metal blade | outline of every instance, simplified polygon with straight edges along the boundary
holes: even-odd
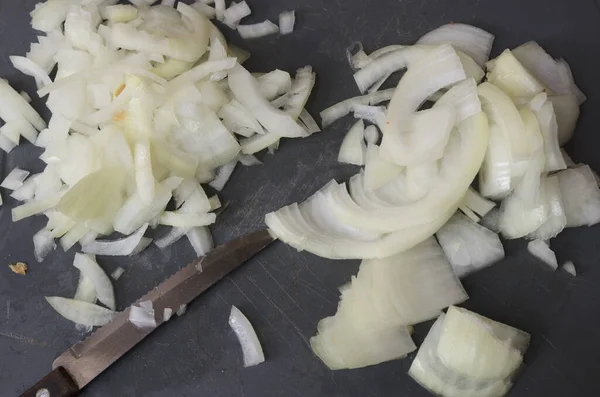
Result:
[[[175,313],[181,305],[187,304],[229,273],[274,241],[273,237],[265,229],[237,239],[217,248],[206,256],[189,264],[141,298],[136,303],[152,300],[157,326],[163,324],[163,313],[165,308],[171,308]],[[81,389],[155,329],[139,329],[128,320],[130,307],[116,316],[112,321],[96,331],[85,340],[74,345],[58,357],[53,364],[53,368],[62,367],[66,369]]]

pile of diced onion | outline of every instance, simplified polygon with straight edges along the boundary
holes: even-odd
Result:
[[[600,222],[600,193],[594,172],[586,165],[574,164],[561,148],[572,136],[585,96],[576,86],[568,64],[562,59],[555,60],[533,40],[488,61],[494,35],[470,25],[449,24],[430,32],[413,45],[392,45],[367,54],[356,44],[347,53],[361,95],[341,102],[320,113],[324,127],[352,112],[357,121],[347,133],[340,148],[338,161],[364,167],[346,183],[331,182],[302,203],[294,203],[266,216],[266,222],[273,234],[293,247],[331,259],[362,259],[359,273],[341,289],[341,298],[336,315],[323,319],[311,344],[316,354],[332,369],[364,367],[404,356],[416,349],[410,335],[412,325],[438,317],[409,374],[430,391],[442,396],[502,396],[508,391],[530,338],[522,332],[459,309],[452,309],[444,316],[441,311],[468,298],[458,278],[491,265],[505,257],[501,239],[530,238],[528,250],[552,268],[559,266],[548,242],[566,227],[589,226]],[[392,74],[406,70],[394,89],[379,90]],[[573,262],[563,264],[565,271],[576,274]]]
[[[111,283],[93,255],[137,255],[152,243],[163,249],[185,236],[199,257],[214,247],[208,225],[214,224],[221,203],[217,195],[207,194],[202,184],[209,184],[212,191],[221,191],[238,163],[249,166],[261,163],[252,155],[268,148],[272,152],[278,147],[280,139],[306,137],[320,129],[304,107],[316,79],[310,66],[303,67],[293,76],[282,70],[251,74],[241,65],[250,54],[229,44],[219,30],[208,18],[215,18],[247,39],[275,33],[286,34],[293,30],[294,11],[281,12],[280,27],[268,21],[246,26],[240,21],[251,13],[245,1],[225,6],[225,1],[199,1],[191,5],[166,0],[156,6],[154,1],[140,0],[118,5],[116,0],[49,0],[38,5],[31,14],[33,29],[42,32],[26,56],[10,56],[14,67],[33,78],[52,115],[47,124],[29,104],[29,95],[17,93],[5,80],[0,80],[0,117],[5,123],[0,129],[0,148],[9,153],[19,142],[21,136],[45,150],[39,158],[47,165],[42,173],[33,175],[19,168],[13,169],[1,184],[20,204],[11,210],[14,222],[36,215],[48,217],[48,224],[34,235],[35,257],[40,262],[56,247],[56,238],[65,251],[80,243],[82,254],[77,254],[74,264],[82,273],[75,299],[48,298],[53,307],[68,319],[85,326],[103,325],[111,318],[116,307]],[[147,230],[159,227],[156,240],[146,236]],[[101,239],[115,232],[124,236],[118,239]],[[121,269],[112,276],[116,279],[123,273]],[[97,300],[108,308],[95,305]]]

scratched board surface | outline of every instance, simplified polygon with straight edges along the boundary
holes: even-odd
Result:
[[[81,394],[86,397],[121,396],[167,397],[180,396],[417,396],[429,395],[405,374],[414,356],[360,370],[330,372],[311,352],[307,341],[315,333],[318,320],[335,312],[339,287],[357,270],[357,261],[328,261],[277,243],[194,302],[184,317],[173,319],[93,382]],[[368,52],[388,44],[411,44],[426,31],[451,21],[473,23],[497,35],[493,54],[535,38],[555,56],[563,56],[570,62],[578,83],[588,96],[576,135],[567,148],[573,158],[600,170],[598,126],[600,122],[600,90],[596,80],[600,67],[600,13],[595,1],[546,0],[524,1],[425,0],[343,1],[321,0],[247,0],[255,13],[247,21],[276,20],[280,11],[296,9],[297,29],[292,35],[245,42],[225,28],[228,39],[252,52],[247,68],[263,72],[278,68],[290,71],[311,63],[319,78],[308,108],[313,114],[338,101],[358,94],[346,62],[345,47],[361,40]],[[600,342],[597,336],[600,325],[600,227],[567,230],[551,243],[560,261],[573,260],[580,274],[575,280],[563,272],[550,273],[542,263],[527,254],[525,241],[508,242],[506,260],[467,279],[463,282],[471,298],[464,306],[532,333],[532,344],[525,358],[527,368],[509,396],[597,396],[600,383]],[[59,317],[44,301],[44,295],[73,296],[79,274],[71,266],[74,249],[64,254],[59,248],[40,265],[33,260],[31,235],[45,223],[40,217],[11,224],[10,209],[16,204],[10,197],[0,209],[0,396],[15,396],[47,373],[57,354],[85,336],[69,322]],[[265,213],[307,197],[331,179],[345,180],[357,170],[336,163],[337,150],[352,121],[346,118],[319,134],[303,140],[284,141],[275,156],[262,155],[263,166],[237,169],[222,196],[232,204],[213,230],[218,243],[260,228]],[[185,240],[161,252],[153,246],[138,257],[99,260],[108,273],[121,265],[127,271],[115,284],[119,310],[126,306],[192,259],[192,251]],[[10,67],[8,55],[25,53],[34,37],[28,15],[36,0],[3,0],[0,15],[0,76],[33,94],[33,83]],[[267,362],[244,370],[237,341],[226,323],[231,304],[238,306],[251,319],[264,346]],[[39,149],[24,143],[9,155],[1,154],[1,178],[16,166],[40,172]],[[23,260],[31,266],[26,278],[11,273],[5,265]],[[420,344],[431,325],[427,323],[416,327],[415,340]],[[33,102],[43,112],[42,103]]]

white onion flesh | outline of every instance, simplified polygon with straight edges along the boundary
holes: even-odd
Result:
[[[382,156],[382,150],[380,146],[374,145],[368,145],[366,151],[364,165],[365,163],[365,174],[364,179],[365,189],[374,190],[381,187],[395,178],[402,172],[403,168],[389,161]]]
[[[436,234],[438,240],[454,270],[458,277],[464,277],[471,273],[492,265],[500,260],[504,258],[504,250],[501,242],[497,234],[469,219],[466,216],[456,213]]]
[[[550,248],[547,242],[542,240],[534,240],[529,242],[527,248],[530,253],[534,256],[539,259],[554,270],[558,269],[558,263],[554,252]]]
[[[253,39],[275,34],[279,32],[279,27],[275,24],[268,20],[259,23],[248,25],[238,25],[237,30],[242,38],[247,39]]]
[[[250,73],[241,66],[237,65],[229,71],[229,85],[236,99],[246,107],[266,129],[267,131],[275,133],[283,137],[303,137],[308,135],[304,130],[292,117],[270,105],[266,99],[261,94],[258,82]]]
[[[379,132],[376,126],[372,125],[365,127],[364,138],[366,143],[369,144],[376,145],[379,141]]]
[[[294,29],[295,19],[295,11],[289,11],[283,12],[279,14],[279,28],[280,34],[284,35],[292,33]]]
[[[231,177],[234,171],[237,164],[237,160],[236,160],[222,166],[218,168],[216,176],[214,180],[209,183],[209,186],[218,191],[224,190],[223,189]],[[200,226],[199,224],[195,226]]]
[[[512,379],[522,364],[523,355],[529,343],[529,334],[460,308],[450,307],[447,314],[440,316],[429,332],[409,370],[409,375],[429,391],[443,397],[501,397],[506,394],[512,385]]]
[[[322,111],[320,115],[323,127],[326,127],[335,121],[352,112],[355,106],[359,104],[366,105],[376,105],[382,102],[389,101],[392,97],[395,89],[387,89],[389,90],[380,91],[361,96],[351,98],[338,103]]]
[[[169,321],[172,316],[173,312],[174,311],[170,308],[165,308],[163,312],[163,322]]]
[[[34,250],[34,256],[38,262],[42,262],[49,253],[53,251],[57,247],[54,241],[54,237],[50,231],[44,228],[42,229],[33,236]]]
[[[243,18],[250,15],[251,11],[248,5],[245,1],[241,1],[232,5],[224,11],[223,16],[223,23],[230,27],[230,28],[235,29]]]
[[[130,307],[128,320],[134,325],[138,328],[143,329],[149,330],[156,328],[157,324],[155,318],[155,312],[151,301],[147,301],[143,302],[139,302],[138,306],[134,305]]]
[[[29,176],[30,172],[16,167],[7,175],[0,185],[0,187],[11,190],[16,190],[23,186],[23,183],[28,176]]]
[[[468,55],[476,61],[478,65],[483,66],[489,57],[494,39],[493,35],[479,28],[470,25],[457,23],[452,23],[440,27],[426,34],[419,39],[417,44],[432,44],[436,45],[449,43],[455,48]]]
[[[490,61],[486,65],[488,70],[487,77],[487,81],[500,89],[514,99],[525,98],[531,98],[542,92],[544,88],[536,78],[527,71],[523,66],[515,57],[510,50],[507,49],[498,57]]]
[[[108,309],[86,302],[59,297],[46,297],[46,299],[51,306],[63,317],[77,324],[88,326],[102,326],[111,321],[116,313]]]
[[[140,252],[150,244],[151,240],[143,237],[145,232],[148,228],[148,224],[145,224],[134,233],[127,237],[119,240],[109,241],[95,241],[89,244],[82,246],[82,252],[90,254],[112,256],[121,256],[134,255]]]
[[[112,279],[116,281],[120,279],[123,274],[125,273],[125,269],[121,267],[119,267],[113,271],[110,276]]]
[[[81,271],[82,276],[90,280],[94,286],[98,300],[110,309],[114,311],[116,307],[114,291],[112,284],[109,278],[102,268],[98,264],[90,255],[76,253],[74,261],[72,265]]]
[[[567,261],[560,267],[575,278],[577,274],[575,266],[573,262],[571,261]]]
[[[338,156],[338,162],[339,162],[357,165],[365,165],[366,146],[363,138],[364,134],[364,124],[362,120],[357,121],[347,133],[340,148]]]
[[[559,180],[560,190],[566,217],[566,227],[590,226],[600,222],[600,190],[596,181],[593,173],[589,166],[582,166],[561,171],[557,175]]]
[[[340,303],[336,315],[319,321],[317,336],[311,338],[311,345],[314,351],[330,369],[358,368],[402,357],[416,348],[411,339],[406,325],[420,322],[440,315],[440,310],[452,304],[465,300],[467,296],[434,239],[430,239],[408,251],[392,257],[381,260],[363,261],[357,276],[352,278],[351,285],[343,289]],[[429,295],[422,291],[437,291]]]
[[[529,235],[528,237],[534,239],[548,240],[551,238],[555,237],[563,230],[567,223],[566,215],[560,188],[560,183],[557,175],[543,177],[542,182],[544,186],[542,191],[544,196],[543,199],[548,210],[547,218],[545,222]]]
[[[232,306],[229,318],[229,324],[236,336],[241,346],[243,355],[244,367],[248,367],[257,365],[265,361],[264,354],[259,340],[254,329],[249,321],[237,307]]]
[[[197,257],[201,257],[204,256],[214,248],[214,244],[212,236],[208,227],[196,227],[187,231],[186,235],[195,252]]]
[[[74,300],[81,301],[94,304],[97,302],[96,290],[95,289],[94,284],[91,279],[84,276],[81,273],[80,276],[76,292],[73,298]]]
[[[580,110],[575,96],[571,94],[567,94],[563,95],[556,95],[548,96],[548,100],[552,103],[556,118],[558,129],[558,133],[559,145],[562,146],[566,144],[571,138],[574,133]]]
[[[482,217],[486,216],[496,205],[493,201],[488,200],[483,197],[476,191],[472,188],[469,188],[463,199],[463,205],[473,211],[478,215]]]
[[[387,118],[383,132],[382,148],[390,155],[390,159],[400,165],[407,165],[403,158],[413,150],[410,122],[414,113],[425,100],[439,90],[457,82],[464,80],[466,76],[459,59],[452,47],[448,45],[443,45],[431,51],[412,66],[406,73],[397,86],[388,108]]]

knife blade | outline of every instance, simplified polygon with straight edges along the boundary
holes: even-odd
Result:
[[[119,314],[109,323],[98,329],[82,342],[78,342],[60,355],[53,363],[53,371],[35,385],[23,393],[20,397],[69,397],[76,396],[80,390],[147,336],[156,328],[139,328],[129,321],[130,306]],[[274,239],[267,230],[262,230],[247,235],[220,246],[207,255],[187,265],[137,301],[132,306],[144,301],[152,301],[157,327],[164,323],[163,313],[165,308],[169,308],[176,312],[182,305],[186,305],[221,279],[272,243]]]

